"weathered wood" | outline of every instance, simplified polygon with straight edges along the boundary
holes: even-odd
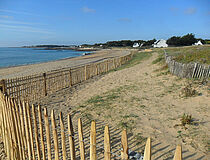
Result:
[[[83,137],[83,131],[81,118],[79,118],[78,121],[78,134],[79,138],[78,136],[80,148],[80,158],[81,160],[85,160],[85,151]]]
[[[22,159],[22,150],[21,145],[22,147],[21,140],[19,129],[17,118],[17,116],[18,116],[16,111],[17,107],[17,105],[15,101],[14,100],[13,98],[12,100],[12,107],[11,105],[13,117],[14,121],[13,120],[14,124],[15,134],[16,135],[17,143],[18,151],[17,155],[19,159]]]
[[[59,160],[59,151],[58,142],[58,138],[56,124],[55,119],[54,110],[51,110],[51,120],[52,128],[53,136],[54,146],[55,160]]]
[[[179,144],[176,148],[175,154],[173,160],[182,160],[182,146],[180,145]]]
[[[91,123],[90,138],[90,159],[92,160],[96,160],[97,159],[96,150],[96,125],[95,121],[92,121]]]
[[[38,136],[38,130],[37,126],[36,113],[34,105],[32,105],[32,111],[34,126],[34,135],[36,144],[37,156],[38,160],[41,160],[40,149],[39,141]]]
[[[23,102],[23,108],[24,116],[25,124],[26,138],[27,145],[28,151],[27,149],[28,153],[28,159],[31,160],[32,156],[31,154],[32,154],[30,137],[28,120],[27,115],[28,117],[27,112],[27,110],[25,102]]]
[[[66,160],[67,159],[66,148],[65,136],[65,132],[63,118],[62,112],[60,112],[60,125],[61,133],[62,147],[62,152],[63,156],[62,154],[63,160]]]
[[[104,131],[104,160],[111,160],[111,152],[110,137],[109,128],[106,124]]]
[[[44,108],[44,118],[45,124],[46,138],[47,142],[46,140],[47,144],[47,150],[48,160],[51,160],[51,144],[50,131],[49,122],[47,108]]]
[[[45,148],[44,139],[43,132],[42,117],[42,111],[40,105],[38,105],[38,115],[39,123],[40,137],[41,142],[42,154],[42,159],[45,160],[46,160],[45,153]]]
[[[19,131],[20,143],[21,151],[22,159],[25,159],[25,148],[26,146],[24,144],[24,136],[25,136],[22,132],[21,122],[20,118],[21,120],[21,116],[20,113],[21,113],[19,109],[21,106],[19,102],[19,106],[15,100],[15,107],[17,119],[18,133]]]
[[[26,151],[28,150],[28,146],[26,138],[26,128],[25,130],[26,127],[24,125],[24,112],[22,107],[23,107],[20,101],[19,102],[20,119],[21,129],[23,141],[23,146],[25,149],[25,154],[24,155],[28,154],[27,153]]]
[[[29,103],[26,104],[28,119],[29,131],[29,133],[31,146],[32,156],[34,160],[35,158],[35,154],[34,145],[33,136],[34,138],[33,133],[33,128],[31,118],[31,113]]]
[[[68,126],[69,140],[70,150],[71,160],[75,160],[76,159],[75,150],[74,135],[72,122],[70,114],[68,114]]]
[[[121,141],[122,148],[121,155],[121,159],[124,160],[128,160],[128,145],[127,136],[127,132],[125,128],[122,132]]]
[[[6,94],[6,81],[4,79],[0,81],[0,91],[2,91],[2,93]]]
[[[151,160],[151,140],[150,136],[147,140],[144,153],[144,160]]]
[[[70,80],[69,78],[70,84],[70,88],[73,84],[72,83],[72,76],[71,69],[69,70],[69,74]]]

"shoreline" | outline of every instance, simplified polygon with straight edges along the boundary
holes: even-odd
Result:
[[[103,61],[103,60],[115,57],[123,56],[129,54],[130,52],[129,50],[125,50],[105,49],[107,50],[102,50],[93,52],[93,54],[75,57],[66,58],[52,61],[36,63],[34,64],[28,64],[16,66],[5,67],[1,67],[0,70],[0,79],[4,79],[20,77],[26,76],[48,72],[54,70],[60,69],[67,68],[75,67],[90,63],[96,62],[99,61]]]

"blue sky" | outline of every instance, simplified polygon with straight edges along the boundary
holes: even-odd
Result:
[[[87,43],[104,42],[112,40],[116,40],[131,39],[131,40],[140,39],[146,40],[155,38],[158,39],[162,38],[166,39],[174,35],[178,36],[193,32],[197,38],[210,38],[210,0],[0,0],[0,46],[19,46],[26,45],[49,44],[76,44]]]

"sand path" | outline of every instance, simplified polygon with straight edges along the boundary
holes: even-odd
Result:
[[[57,113],[61,111],[65,113],[71,112],[74,119],[81,117],[84,119],[96,119],[98,123],[108,124],[114,128],[119,129],[123,127],[127,127],[130,139],[130,149],[141,152],[144,147],[145,137],[152,137],[153,150],[152,159],[172,159],[176,145],[180,143],[183,145],[183,158],[187,160],[205,160],[210,159],[209,151],[210,135],[210,116],[209,86],[205,86],[200,84],[194,84],[194,88],[201,94],[200,96],[185,98],[180,96],[181,88],[186,87],[187,80],[180,79],[170,74],[165,70],[156,71],[162,67],[158,64],[152,64],[152,61],[156,59],[159,54],[155,53],[150,58],[135,66],[118,71],[109,73],[105,75],[92,79],[71,89],[67,89],[60,91],[41,100],[41,104],[47,106],[48,108],[55,109]],[[180,124],[180,118],[184,113],[191,114],[195,121],[195,125],[188,125],[186,129],[176,124]],[[116,138],[114,132],[110,137]],[[119,149],[121,147],[116,145]],[[120,134],[116,137],[119,138]]]

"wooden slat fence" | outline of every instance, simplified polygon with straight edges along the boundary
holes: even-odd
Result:
[[[210,66],[205,66],[198,63],[193,63],[185,64],[178,62],[174,61],[172,56],[169,56],[165,51],[165,59],[171,73],[179,77],[184,78],[194,78],[198,79],[205,78],[209,78],[210,76]]]
[[[31,160],[40,159],[47,160],[63,160],[70,159],[74,160],[79,159],[83,160],[88,159],[94,160],[99,159],[111,160],[115,156],[115,159],[129,160],[128,149],[129,149],[126,129],[122,131],[121,140],[121,151],[116,152],[112,152],[112,147],[110,141],[110,134],[109,127],[105,125],[104,132],[104,141],[97,142],[96,122],[93,120],[89,129],[90,132],[89,137],[84,137],[83,127],[81,118],[78,119],[77,134],[74,130],[70,113],[65,120],[62,113],[59,114],[59,119],[55,118],[54,109],[49,114],[46,107],[43,111],[40,106],[36,107],[33,105],[31,106],[23,101],[17,101],[14,99],[7,97],[0,92],[0,135],[3,141],[4,147],[8,160]],[[151,160],[152,155],[151,146],[151,140],[149,137],[146,143],[144,155],[144,160]],[[179,144],[175,152],[174,160],[182,160],[182,149]],[[99,157],[98,149],[100,146],[102,157]],[[98,144],[103,142],[103,146]]]
[[[105,73],[120,66],[128,61],[132,58],[132,54],[130,54],[123,57],[120,57],[112,58],[98,62],[87,64],[85,65],[72,68],[65,68],[57,70],[52,71],[45,73],[17,78],[1,80],[0,83],[0,90],[4,93],[6,93],[9,97],[14,98],[18,100],[19,99],[27,101],[35,100],[47,95],[47,94],[51,94],[57,91],[74,85],[82,82],[92,77],[100,74]]]

